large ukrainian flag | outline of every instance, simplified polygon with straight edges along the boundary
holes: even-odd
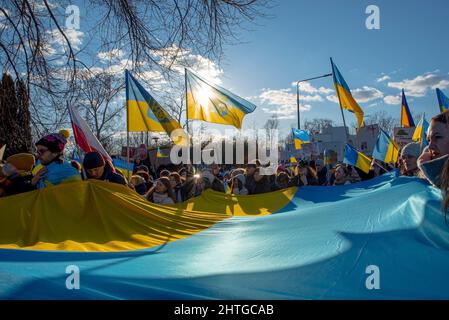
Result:
[[[439,104],[440,110],[442,112],[444,112],[449,109],[449,98],[438,88],[436,88],[436,91]]]
[[[337,93],[341,107],[355,114],[358,122],[358,129],[363,125],[363,120],[364,112],[358,104],[354,99],[349,88],[349,87],[336,66],[331,59],[332,70],[333,74],[334,82]]]
[[[188,119],[194,119],[201,120],[213,123],[232,125],[240,129],[242,126],[243,117],[247,114],[253,112],[257,106],[235,95],[227,90],[216,85],[212,85],[202,78],[186,69],[186,85],[187,107]]]
[[[374,149],[372,154],[373,158],[377,159],[386,163],[396,163],[399,155],[399,148],[393,139],[389,138],[391,137],[381,129]]]
[[[404,89],[402,89],[402,96],[401,115],[401,126],[406,128],[415,127],[415,125],[405,96]]]
[[[182,129],[181,125],[166,112],[160,105],[142,86],[131,74],[128,70],[125,71],[126,85],[127,117],[128,129],[129,132],[166,132],[169,136],[175,129],[180,129],[182,134],[185,134]]]
[[[366,173],[368,173],[370,169],[371,165],[371,160],[369,157],[358,151],[352,146],[348,144],[346,144],[344,152],[344,158],[343,162],[347,164],[355,166],[360,169]]]

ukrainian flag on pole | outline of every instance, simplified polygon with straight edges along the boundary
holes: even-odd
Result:
[[[399,148],[392,138],[391,140],[389,135],[381,129],[374,149],[372,154],[373,158],[377,159],[386,163],[396,163],[399,155]]]
[[[127,117],[128,129],[129,132],[166,132],[169,136],[174,130],[178,129],[182,130],[181,125],[166,112],[159,104],[142,86],[131,74],[128,70],[125,71],[126,85]],[[187,135],[182,131],[183,134]]]
[[[429,126],[429,124],[425,118],[425,114],[423,114],[421,119],[417,126],[416,127],[413,135],[412,138],[413,141],[420,142],[422,147],[423,146],[427,145],[427,138],[426,140],[427,133]]]
[[[362,127],[364,113],[362,109],[354,99],[349,88],[349,87],[336,66],[331,59],[332,69],[334,81],[335,86],[341,107],[355,114],[358,122],[358,128]]]
[[[442,112],[444,112],[449,109],[449,98],[438,88],[437,87],[436,91],[439,104],[440,110]]]
[[[232,125],[239,129],[242,127],[242,122],[245,115],[254,111],[257,106],[243,99],[223,88],[217,85],[212,85],[207,81],[199,76],[191,72],[186,69],[186,86],[187,108],[188,119],[195,119],[213,123],[221,124]]]
[[[292,134],[295,147],[296,151],[297,150],[301,149],[301,145],[305,143],[310,143],[310,137],[309,132],[305,130],[301,130],[293,128],[292,129]]]
[[[402,96],[401,115],[401,126],[406,128],[415,127],[415,125],[412,117],[410,111],[407,101],[405,96],[404,89],[402,89]]]
[[[368,173],[370,169],[371,165],[371,160],[369,157],[358,151],[352,146],[350,144],[346,144],[344,151],[344,158],[343,162],[347,164],[355,166],[360,169],[366,173]]]

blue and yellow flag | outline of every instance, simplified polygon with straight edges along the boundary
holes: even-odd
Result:
[[[363,120],[364,112],[358,104],[354,99],[349,88],[349,87],[331,58],[331,62],[334,82],[337,93],[341,107],[355,114],[358,122],[358,129],[363,125]]]
[[[440,110],[442,112],[443,112],[449,109],[449,98],[438,88],[437,87],[436,91],[439,104]]]
[[[126,85],[127,117],[128,127],[128,132],[166,132],[169,136],[174,130],[179,129],[181,133],[187,136],[179,123],[168,114],[160,105],[141,85],[131,74],[128,70],[125,71]],[[181,141],[173,141],[176,143]]]
[[[381,129],[378,137],[376,143],[375,147],[372,154],[373,158],[377,159],[386,163],[396,163],[399,155],[399,147],[389,135]]]
[[[415,125],[405,96],[404,89],[402,89],[402,96],[401,115],[401,126],[406,128],[415,127]]]
[[[232,125],[240,129],[242,126],[243,117],[247,114],[253,112],[257,106],[237,96],[225,89],[217,85],[212,85],[202,78],[186,69],[185,72],[186,82],[187,110],[188,118],[193,119],[202,120],[208,122],[220,124]]]
[[[292,135],[295,147],[297,150],[301,149],[301,145],[305,143],[310,143],[310,136],[309,132],[305,130],[301,130],[293,128],[292,129]]]
[[[360,169],[366,173],[368,173],[370,169],[371,165],[371,160],[369,157],[358,151],[352,146],[350,144],[346,144],[344,151],[344,158],[343,162],[347,164],[355,166]]]
[[[164,154],[163,154],[160,149],[161,148],[157,147],[157,158],[165,158],[169,156]]]
[[[412,140],[416,142],[420,142],[422,146],[428,145],[427,144],[427,133],[429,126],[429,124],[425,118],[425,114],[423,114],[421,119],[417,126],[416,127],[414,133],[412,137]]]

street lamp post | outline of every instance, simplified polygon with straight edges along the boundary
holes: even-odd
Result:
[[[320,76],[315,77],[302,80],[300,80],[296,82],[297,92],[297,113],[298,125],[298,129],[302,129],[300,127],[300,114],[299,95],[299,83],[304,82],[305,82],[317,79],[322,78],[328,77],[334,75],[331,73],[329,74],[327,74]]]

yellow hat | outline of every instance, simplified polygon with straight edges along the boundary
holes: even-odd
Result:
[[[11,156],[7,158],[7,163],[11,164],[13,166],[17,169],[19,173],[30,172],[31,172],[33,167],[35,163],[35,156],[29,153],[20,153]]]
[[[70,137],[70,131],[66,129],[63,129],[59,131],[59,134],[63,136],[67,139]]]

